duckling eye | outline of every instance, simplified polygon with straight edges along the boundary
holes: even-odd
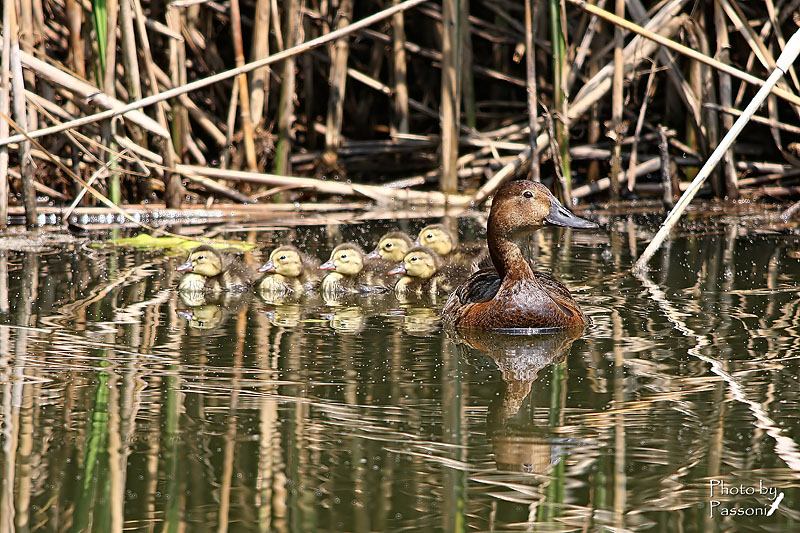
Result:
[[[529,199],[534,197],[534,193],[533,192],[529,190],[525,190],[522,194],[524,198],[529,198]]]
[[[428,233],[426,236],[427,239],[431,239],[435,236],[431,233]]]
[[[285,260],[288,258],[284,255],[283,255],[279,257],[279,260]]]
[[[415,256],[411,258],[411,261],[414,262],[418,261],[418,257]]]
[[[204,260],[205,258],[205,257],[201,255],[202,256],[199,256],[195,259],[199,261],[201,260]]]
[[[348,257],[347,254],[343,254],[339,257],[342,259],[346,259]]]
[[[389,242],[390,243],[386,243],[384,247],[387,249],[391,248],[393,245],[393,244]]]

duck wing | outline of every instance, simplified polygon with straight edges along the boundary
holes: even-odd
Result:
[[[566,300],[572,300],[573,298],[566,286],[564,285],[550,274],[548,273],[534,270],[534,275],[537,281],[547,293],[554,295]]]
[[[455,293],[462,305],[466,305],[472,303],[486,302],[494,298],[498,291],[502,282],[502,279],[494,268],[486,268],[478,271],[471,275],[467,281],[457,289]]]

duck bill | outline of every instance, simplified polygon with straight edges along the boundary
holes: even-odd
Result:
[[[389,271],[388,270],[388,275],[395,275],[406,274],[407,272],[404,266],[400,265]]]
[[[551,198],[551,208],[550,212],[544,219],[545,223],[550,225],[574,228],[583,229],[598,228],[597,224],[576,215],[563,206],[559,201]]]
[[[187,260],[187,261],[176,268],[177,271],[182,272],[192,272],[193,268],[191,260]]]
[[[370,260],[379,259],[381,258],[380,251],[377,249],[371,252],[365,256],[365,259]]]
[[[320,270],[331,271],[335,270],[335,266],[333,260],[331,259],[324,263],[319,267]]]
[[[274,261],[269,260],[268,262],[261,266],[258,270],[258,272],[263,273],[271,273],[276,271],[276,268],[273,262]]]

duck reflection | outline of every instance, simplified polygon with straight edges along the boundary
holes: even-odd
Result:
[[[180,292],[181,302],[188,308],[177,311],[178,316],[186,320],[190,330],[201,331],[215,330],[224,324],[230,316],[239,312],[244,304],[244,298],[240,295],[235,295],[231,293],[225,293],[221,298],[215,298],[192,291],[193,292]]]
[[[321,317],[329,321],[330,327],[336,331],[342,333],[354,334],[362,331],[366,322],[366,316],[362,308],[358,306],[341,306],[332,308],[328,311],[320,314]]]
[[[403,330],[410,335],[428,335],[438,330],[440,326],[440,316],[438,310],[432,307],[404,306],[403,308],[390,310],[387,315],[401,317]]]
[[[530,395],[534,384],[542,370],[565,359],[573,342],[583,333],[583,328],[578,328],[537,335],[523,335],[485,331],[453,331],[448,329],[448,334],[456,341],[487,354],[499,368],[502,379],[498,384],[497,393],[488,410],[487,425],[496,463],[497,469],[542,474],[549,471],[553,463],[552,458],[553,454],[551,433],[545,428],[537,427],[534,421],[533,404],[525,401]]]
[[[303,319],[303,315],[304,307],[295,303],[284,303],[281,305],[275,305],[268,309],[262,311],[267,317],[270,323],[275,326],[289,328],[293,328],[299,326]]]

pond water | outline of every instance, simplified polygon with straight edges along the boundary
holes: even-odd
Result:
[[[694,216],[653,259],[648,275],[636,277],[628,270],[653,233],[655,221],[635,215],[605,216],[598,231],[541,230],[531,244],[539,266],[567,283],[592,322],[580,338],[557,335],[456,338],[442,331],[437,319],[442,302],[401,303],[389,295],[330,304],[319,300],[274,306],[250,294],[221,308],[210,304],[190,310],[175,292],[181,258],[157,252],[91,247],[87,241],[0,254],[0,531],[463,531],[467,530],[632,531],[798,530],[800,526],[800,347],[800,264],[791,230],[766,226],[762,217]],[[391,225],[305,226],[291,231],[254,229],[224,236],[279,243],[289,234],[322,259],[336,242],[353,238],[368,246]],[[482,238],[479,220],[460,220],[464,238]],[[416,232],[426,220],[400,222],[400,228]]]

